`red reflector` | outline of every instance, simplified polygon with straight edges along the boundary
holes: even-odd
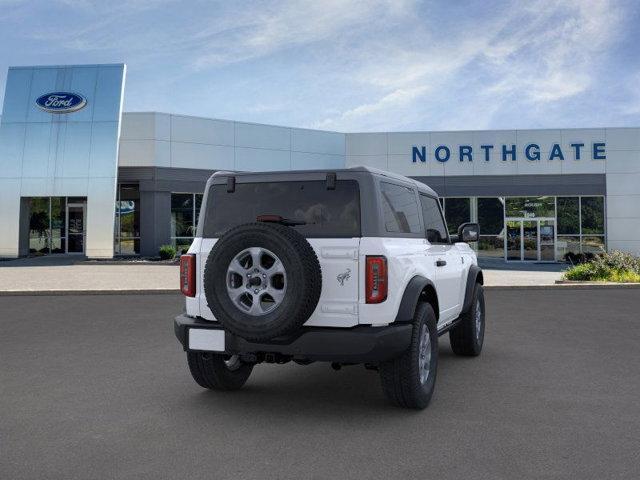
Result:
[[[366,256],[366,282],[365,286],[366,292],[366,303],[380,303],[386,301],[388,290],[388,284],[387,261],[385,256]]]
[[[196,291],[196,256],[191,254],[187,254],[180,257],[180,288],[182,293],[186,296],[191,297],[195,297]]]
[[[281,222],[283,221],[283,217],[279,215],[258,215],[256,220],[258,221],[256,222],[271,222],[276,223]]]

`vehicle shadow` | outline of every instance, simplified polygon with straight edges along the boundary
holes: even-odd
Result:
[[[281,365],[258,365],[247,383],[241,390],[232,392],[202,391],[188,396],[189,411],[200,418],[214,419],[222,414],[229,417],[245,417],[256,411],[292,421],[311,415],[318,419],[338,421],[346,415],[352,420],[360,417],[364,419],[372,415],[383,414],[387,417],[396,415],[404,417],[421,411],[396,408],[385,398],[377,371],[366,370],[362,365],[346,366],[335,372],[328,363],[320,362],[308,366],[301,366],[293,364]],[[439,387],[443,384],[441,378],[456,370],[455,366],[470,360],[455,356],[446,341],[441,341],[437,384],[434,398],[430,406],[431,410],[438,410]],[[447,383],[457,381],[450,377]]]

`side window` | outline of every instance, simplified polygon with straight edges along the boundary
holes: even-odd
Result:
[[[408,187],[382,182],[381,183],[381,192],[385,227],[387,232],[398,233],[422,233],[418,210],[418,205],[416,199],[415,191]]]
[[[420,197],[424,220],[427,240],[431,243],[448,243],[448,234],[440,208],[439,202],[435,199],[421,194]]]

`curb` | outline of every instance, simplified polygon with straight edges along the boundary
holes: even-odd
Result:
[[[614,289],[635,289],[640,288],[640,283],[607,283],[585,282],[579,282],[577,283],[560,283],[540,285],[496,285],[484,286],[484,290],[561,290]]]
[[[179,266],[179,262],[177,261],[114,261],[107,260],[101,261],[83,260],[74,262],[74,265],[117,265],[126,266],[137,265],[152,266]]]
[[[640,288],[640,283],[606,282],[591,282],[569,281],[556,281],[556,286],[566,288],[572,288],[570,287],[579,288],[622,288],[631,289]]]
[[[11,296],[56,296],[99,295],[155,295],[176,294],[180,294],[180,289],[133,289],[111,290],[86,290],[12,290],[0,291],[0,297]]]

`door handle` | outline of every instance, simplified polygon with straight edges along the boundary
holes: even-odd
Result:
[[[436,266],[438,267],[442,267],[446,265],[448,263],[444,260],[437,260],[436,262]]]

